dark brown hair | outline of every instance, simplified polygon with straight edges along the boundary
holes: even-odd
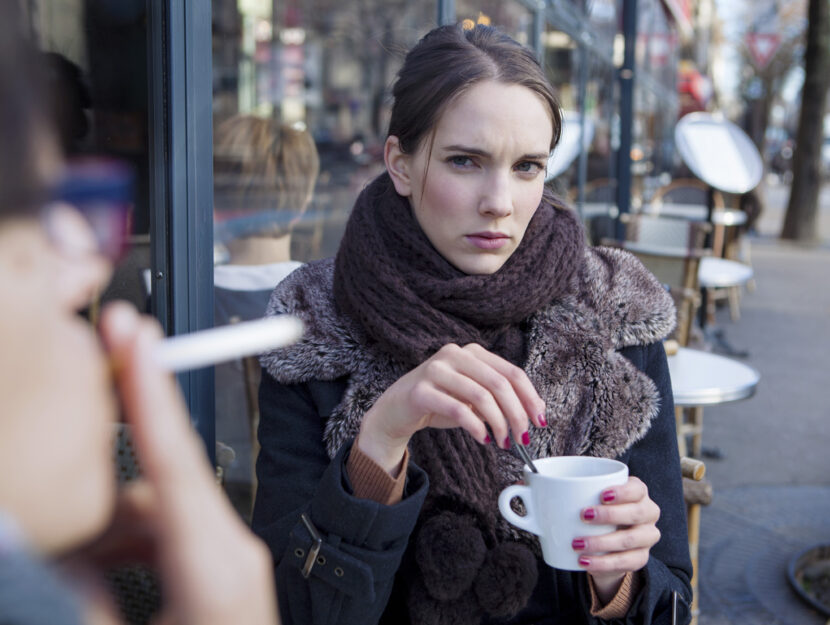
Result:
[[[448,25],[436,28],[423,37],[407,55],[393,87],[394,100],[388,134],[398,138],[401,151],[405,153],[414,153],[435,126],[441,115],[450,102],[476,83],[488,80],[524,86],[536,93],[549,107],[553,128],[550,150],[558,143],[561,131],[561,110],[554,91],[533,53],[496,28],[482,25],[466,30],[459,25]]]
[[[50,157],[56,158],[56,147],[53,129],[43,107],[43,84],[40,65],[35,52],[24,36],[21,16],[16,2],[1,2],[0,7],[0,135],[2,142],[0,153],[0,218],[25,215],[32,215],[45,196],[48,183],[46,172]]]

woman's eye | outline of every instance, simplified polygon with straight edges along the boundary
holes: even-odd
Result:
[[[448,162],[454,166],[461,167],[467,167],[473,164],[473,162],[471,158],[467,156],[452,156],[448,158]]]
[[[523,173],[529,173],[536,174],[544,169],[543,165],[537,162],[531,161],[524,161],[516,164],[516,170]]]

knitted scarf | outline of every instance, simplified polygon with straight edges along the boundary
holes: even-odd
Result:
[[[416,367],[447,343],[465,344],[475,342],[521,366],[525,357],[523,320],[565,294],[583,258],[583,233],[578,219],[546,193],[531,220],[520,245],[498,272],[490,275],[468,275],[455,268],[437,252],[418,225],[408,201],[396,193],[388,174],[383,174],[361,193],[351,216],[334,265],[334,298],[341,311],[359,323],[369,340],[407,369]],[[538,544],[532,537],[506,531],[496,505],[507,464],[515,470],[516,458],[493,445],[482,446],[463,430],[428,430],[418,432],[410,442],[411,458],[429,474],[430,490],[411,544],[410,556],[405,563],[410,621],[418,625],[478,623],[483,615],[507,619],[524,607],[536,585]]]
[[[564,292],[581,259],[584,237],[578,219],[546,193],[529,224],[521,243],[499,271],[490,275],[467,275],[453,266],[437,252],[419,226],[407,199],[397,194],[388,174],[382,174],[359,195],[350,218],[335,261],[334,295],[339,308],[360,323],[366,334],[394,359],[413,369],[447,343],[467,344],[475,342],[520,365],[523,358],[523,334],[520,327],[521,322]]]

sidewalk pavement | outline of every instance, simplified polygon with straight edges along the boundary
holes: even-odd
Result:
[[[742,296],[740,322],[730,322],[726,310],[718,311],[718,323],[736,348],[750,351],[744,362],[761,372],[761,380],[754,398],[705,409],[703,447],[716,447],[722,458],[706,458],[707,476],[714,486],[714,501],[702,511],[700,566],[700,624],[824,625],[828,618],[806,607],[789,587],[786,572],[790,559],[800,551],[819,542],[830,543],[830,185],[825,185],[821,197],[820,233],[824,244],[810,248],[777,240],[789,196],[786,186],[768,189],[768,204],[758,224],[758,234],[750,239],[757,289]]]

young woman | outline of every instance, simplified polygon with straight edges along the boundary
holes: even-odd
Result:
[[[444,26],[431,32],[408,54],[394,88],[394,104],[384,153],[387,170],[358,197],[336,259],[310,264],[294,272],[273,292],[270,313],[290,312],[304,318],[308,332],[300,344],[263,357],[258,495],[253,527],[273,549],[284,622],[361,624],[596,623],[670,623],[673,592],[678,594],[680,623],[688,618],[690,566],[669,378],[661,340],[674,326],[671,299],[637,261],[620,250],[586,249],[579,220],[543,187],[545,164],[560,135],[560,114],[553,91],[531,53],[493,28]],[[526,445],[532,456],[588,455],[620,458],[630,466],[629,482],[603,492],[602,502],[581,512],[584,523],[611,523],[620,528],[607,536],[574,540],[584,572],[555,571],[543,563],[537,539],[512,527],[498,515],[497,496],[504,487],[521,479],[522,463],[510,445]]]

